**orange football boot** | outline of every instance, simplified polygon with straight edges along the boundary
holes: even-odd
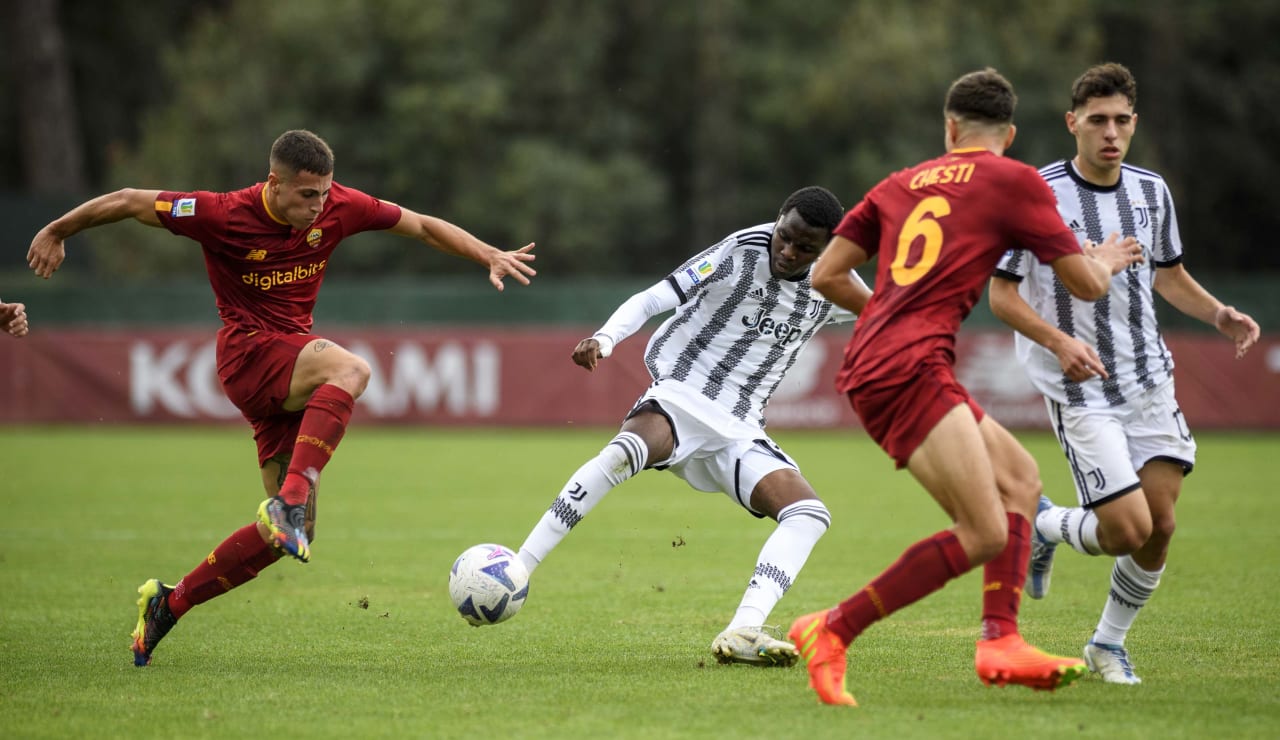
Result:
[[[986,685],[1004,686],[1010,684],[1026,686],[1036,690],[1052,691],[1065,686],[1084,676],[1088,671],[1086,664],[1080,659],[1051,655],[1025,642],[1021,636],[1015,633],[997,639],[977,641],[975,668],[980,679]]]
[[[805,661],[810,678],[809,684],[817,693],[820,700],[825,703],[835,705],[857,706],[856,700],[847,690],[845,684],[847,646],[832,632],[826,628],[827,609],[800,617],[791,626],[788,635]]]

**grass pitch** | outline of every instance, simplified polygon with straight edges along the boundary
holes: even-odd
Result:
[[[355,426],[324,476],[312,563],[280,562],[248,585],[193,610],[158,647],[151,667],[134,668],[128,648],[137,586],[151,576],[175,582],[234,529],[252,520],[262,496],[249,432],[243,428],[0,428],[0,737],[470,737],[1083,738],[1275,737],[1280,713],[1280,598],[1274,586],[1280,563],[1272,456],[1280,449],[1277,436],[1200,434],[1200,458],[1179,505],[1179,528],[1163,584],[1128,638],[1143,685],[1116,688],[1091,677],[1055,694],[982,687],[971,669],[980,608],[980,575],[974,572],[869,630],[852,648],[848,684],[863,706],[851,710],[818,705],[803,670],[719,666],[709,657],[709,643],[731,616],[772,522],[755,520],[719,494],[697,494],[672,475],[648,471],[608,496],[538,569],[524,610],[508,623],[476,630],[451,611],[446,574],[455,555],[470,545],[491,540],[516,548],[570,474],[610,438],[614,430],[382,430]],[[838,602],[890,563],[908,544],[948,524],[926,494],[860,433],[779,433],[775,437],[797,459],[833,512],[834,524],[771,619],[785,627],[796,615]],[[1029,640],[1051,651],[1076,655],[1090,634],[1106,597],[1111,561],[1061,551],[1049,599],[1024,603],[1022,628]],[[1071,500],[1065,464],[1050,436],[1024,434],[1054,498]]]

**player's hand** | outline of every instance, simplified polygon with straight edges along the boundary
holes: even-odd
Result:
[[[1095,376],[1104,379],[1109,377],[1107,372],[1094,348],[1086,343],[1074,337],[1064,336],[1053,349],[1062,369],[1069,379],[1076,382],[1082,382]]]
[[[531,243],[520,249],[496,253],[490,260],[490,281],[499,292],[504,289],[503,279],[508,276],[512,277],[523,285],[529,285],[529,278],[536,275],[536,270],[527,264],[535,259],[535,255],[531,254],[535,244]]]
[[[1083,250],[1086,255],[1106,265],[1113,276],[1124,270],[1129,266],[1143,261],[1141,244],[1132,236],[1121,239],[1117,233],[1111,233],[1103,243],[1099,244],[1089,240],[1084,241]]]
[[[0,302],[0,326],[10,335],[20,338],[25,336],[30,332],[24,303],[6,303]]]
[[[600,345],[597,339],[591,337],[582,340],[577,344],[573,352],[572,357],[574,363],[590,371],[594,370],[602,356],[600,352]]]
[[[1234,341],[1236,346],[1236,359],[1242,358],[1246,353],[1258,340],[1260,336],[1260,328],[1254,319],[1230,306],[1224,306],[1217,311],[1215,318],[1215,326],[1220,332]]]
[[[28,263],[38,277],[49,279],[65,259],[65,248],[63,239],[56,236],[46,228],[37,233],[31,244],[27,254]]]

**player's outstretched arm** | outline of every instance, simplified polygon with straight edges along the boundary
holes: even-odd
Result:
[[[1236,359],[1241,358],[1260,338],[1260,328],[1252,317],[1230,306],[1223,305],[1192,277],[1181,263],[1168,267],[1157,268],[1153,287],[1163,298],[1180,311],[1216,328],[1219,332],[1233,340],[1236,346]]]
[[[440,251],[469,259],[488,267],[490,281],[499,292],[504,289],[503,279],[509,276],[525,286],[537,272],[528,263],[536,259],[532,252],[535,244],[531,243],[517,250],[503,251],[482,241],[463,229],[446,221],[401,207],[402,213],[400,221],[392,228],[390,232],[419,240]]]
[[[834,236],[811,270],[811,285],[833,304],[859,315],[871,297],[871,290],[854,275],[853,270],[868,261],[868,254],[861,246],[841,236]]]
[[[1108,375],[1095,349],[1084,342],[1067,334],[1044,320],[1020,295],[1017,282],[997,276],[992,278],[989,287],[989,301],[993,314],[1019,333],[1055,354],[1065,374],[1073,381],[1081,382],[1095,375],[1105,379]]]
[[[6,303],[0,300],[0,325],[6,333],[17,338],[26,336],[29,330],[29,326],[24,303]]]
[[[574,363],[592,372],[599,360],[609,356],[616,345],[632,335],[650,319],[677,307],[682,300],[673,287],[665,279],[631,296],[618,307],[601,328],[590,337],[579,342],[572,356]]]
[[[160,227],[160,222],[155,213],[155,203],[160,191],[128,188],[102,195],[83,203],[41,229],[32,241],[27,254],[28,264],[39,277],[49,279],[65,260],[65,240],[82,231],[100,225],[120,221],[131,217],[147,225]]]
[[[1107,294],[1113,276],[1131,265],[1142,261],[1141,245],[1132,237],[1121,238],[1113,233],[1101,244],[1085,241],[1083,255],[1075,254],[1058,258],[1052,262],[1053,271],[1072,295],[1083,300],[1094,301]]]

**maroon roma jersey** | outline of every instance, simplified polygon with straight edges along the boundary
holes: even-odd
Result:
[[[869,382],[904,382],[928,361],[954,364],[955,335],[991,277],[999,258],[1010,248],[1026,248],[1045,264],[1065,255],[1080,254],[1082,250],[1056,210],[1055,196],[1033,167],[982,149],[959,149],[891,175],[877,185],[844,218],[834,233],[852,241],[873,256],[879,253],[874,292],[857,323],[837,379],[837,388],[843,393]]]
[[[227,325],[251,331],[264,330],[291,333],[309,333],[313,322],[312,313],[330,256],[341,240],[361,231],[389,229],[400,220],[401,208],[334,182],[318,219],[305,229],[296,230],[270,213],[265,202],[265,182],[234,192],[160,192],[154,205],[160,222],[173,233],[191,238],[201,244],[220,319]]]

